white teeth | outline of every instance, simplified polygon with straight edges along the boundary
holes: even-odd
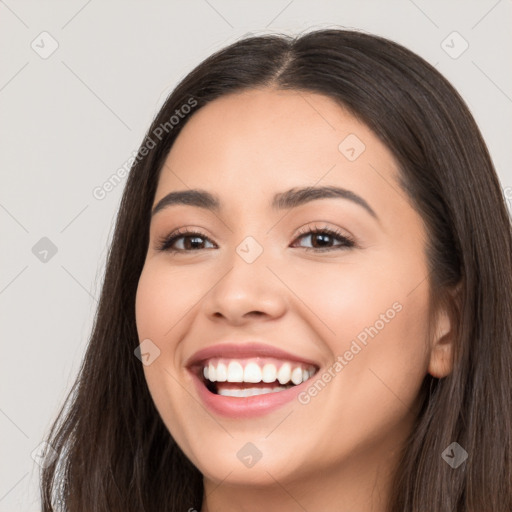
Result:
[[[228,366],[227,371],[227,382],[243,382],[244,374],[244,370],[242,366],[239,362],[235,361],[231,361]]]
[[[214,359],[205,364],[202,372],[205,379],[211,382],[224,382],[239,383],[244,382],[256,384],[260,382],[267,383],[272,383],[278,381],[280,385],[291,384],[298,385],[312,377],[315,373],[315,369],[312,366],[307,369],[296,363],[286,362],[281,364],[277,363],[266,362],[262,368],[261,364],[254,360],[246,362],[242,361],[234,360],[223,362]]]
[[[216,374],[217,382],[226,382],[227,380],[227,368],[225,364],[221,363],[220,362],[217,366],[217,370]]]
[[[297,385],[301,383],[302,383],[303,379],[302,374],[302,369],[299,367],[295,367],[291,374],[291,380],[293,384]]]
[[[277,378],[277,370],[275,365],[271,364],[266,364],[263,366],[262,375],[262,381],[266,383],[274,382]]]
[[[291,375],[291,367],[290,363],[284,363],[280,368],[278,372],[277,373],[277,380],[278,380],[280,384],[285,384],[290,381]]]
[[[262,379],[262,371],[260,367],[255,362],[251,362],[246,365],[244,371],[243,378],[244,382],[253,383],[259,383]]]
[[[208,377],[211,382],[215,382],[216,380],[216,368],[211,361],[209,364],[208,371],[208,373],[209,377]]]
[[[253,396],[270,393],[282,391],[288,388],[277,386],[273,388],[256,388],[234,389],[219,389],[218,394],[223,396],[240,397],[244,397]]]

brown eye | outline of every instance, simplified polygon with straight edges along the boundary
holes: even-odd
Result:
[[[170,252],[190,252],[203,249],[202,244],[203,244],[202,239],[212,243],[210,239],[200,232],[188,231],[182,231],[178,230],[159,240],[158,250]],[[174,244],[179,240],[183,240],[183,248],[173,248]]]
[[[303,247],[307,250],[311,250],[319,252],[323,251],[354,247],[355,245],[354,241],[339,231],[328,228],[319,228],[315,227],[300,234],[300,235],[296,240],[303,238],[309,238],[312,245],[312,247]],[[331,245],[333,241],[341,242],[335,246]]]
[[[311,247],[305,247],[300,244],[299,248],[305,248],[306,250],[319,252],[332,250],[347,249],[355,246],[355,242],[350,238],[338,231],[326,227],[322,228],[315,227],[302,232],[295,240],[306,239],[310,239]],[[204,244],[209,243],[215,245],[207,236],[198,231],[185,230],[176,230],[169,235],[160,239],[158,245],[158,250],[174,253],[185,252],[193,252],[205,249]],[[182,247],[175,247],[176,242],[181,242]]]

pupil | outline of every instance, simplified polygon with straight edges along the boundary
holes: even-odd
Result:
[[[194,248],[201,248],[196,246],[198,245],[201,246],[201,238],[199,237],[189,237],[190,245],[194,246]],[[194,245],[195,244],[197,245]]]
[[[323,238],[323,243],[324,243],[328,244],[328,240],[330,237],[330,235],[320,234],[315,235],[315,237],[316,240],[318,240],[318,239],[322,240]],[[322,246],[322,242],[321,241],[320,246]]]

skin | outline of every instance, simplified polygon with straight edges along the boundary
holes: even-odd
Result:
[[[219,215],[190,205],[173,205],[157,213],[151,221],[149,248],[137,290],[136,319],[140,341],[148,338],[160,348],[160,356],[144,370],[150,393],[166,426],[186,455],[204,475],[205,496],[202,511],[384,511],[400,449],[411,430],[417,410],[419,388],[427,373],[443,378],[452,370],[452,322],[447,311],[439,310],[432,339],[427,338],[429,285],[425,251],[427,236],[423,222],[397,183],[398,168],[390,152],[370,130],[331,99],[319,94],[265,88],[223,96],[193,114],[173,145],[161,174],[153,205],[171,191],[201,188],[219,196],[223,205]],[[229,338],[254,338],[318,362],[321,373],[349,349],[352,341],[397,302],[403,307],[348,363],[307,405],[295,400],[270,413],[251,419],[231,419],[209,412],[202,405],[184,364],[196,351]],[[269,204],[274,194],[293,187],[332,185],[348,189],[363,197],[378,215],[377,221],[362,207],[346,199],[332,198],[313,201],[290,211],[273,211]],[[199,228],[211,241],[200,239],[202,248],[176,254],[157,250],[158,240],[179,228]],[[327,240],[332,250],[314,252],[315,240],[307,234],[299,238],[299,228],[332,227],[355,239],[356,247],[345,249],[335,237]],[[338,147],[348,134],[355,134],[367,147],[355,161],[349,161]],[[235,250],[246,236],[255,238],[264,252],[250,265]],[[249,441],[263,453],[261,459],[249,469],[235,455]],[[191,247],[183,237],[173,244],[175,248]]]

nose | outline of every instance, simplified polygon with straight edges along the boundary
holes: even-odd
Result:
[[[250,263],[235,252],[228,260],[226,268],[219,277],[216,283],[205,297],[203,306],[210,320],[227,322],[233,325],[242,325],[247,322],[257,319],[261,321],[273,320],[283,315],[288,307],[288,297],[286,289],[281,280],[276,277],[279,272],[278,265],[272,263],[262,254],[254,261]]]

